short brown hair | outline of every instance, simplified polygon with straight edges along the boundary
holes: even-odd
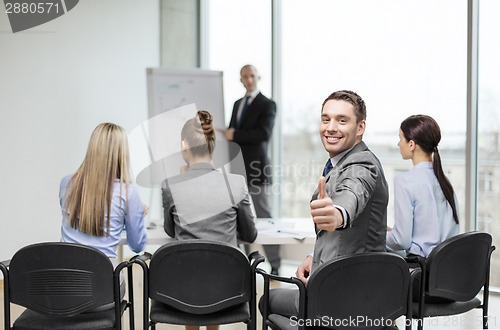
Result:
[[[347,102],[353,105],[355,109],[356,118],[358,123],[359,122],[366,119],[366,106],[364,100],[356,93],[352,91],[346,90],[340,90],[342,91],[337,91],[328,96],[324,101],[320,110],[323,111],[324,105],[330,100],[342,100]]]

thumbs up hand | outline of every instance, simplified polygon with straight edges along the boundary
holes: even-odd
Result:
[[[341,212],[335,207],[334,207],[332,199],[328,195],[326,190],[326,186],[325,177],[320,177],[318,184],[318,194],[317,199],[310,203],[311,213],[312,218],[318,229],[328,231],[333,231],[339,227],[343,224],[343,218]]]
[[[324,176],[321,176],[318,183],[318,194],[317,199],[320,199],[329,198],[326,191],[326,180]]]

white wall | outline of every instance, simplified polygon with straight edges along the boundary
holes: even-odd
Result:
[[[119,124],[129,132],[147,118],[146,67],[159,66],[159,0],[83,0],[75,8],[59,18],[24,32],[12,33],[5,11],[0,11],[0,253],[0,260],[8,259],[21,247],[34,242],[58,240],[61,218],[58,199],[59,182],[61,177],[74,171],[82,161],[91,132],[100,122],[109,121]]]

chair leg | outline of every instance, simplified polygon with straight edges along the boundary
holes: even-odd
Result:
[[[423,318],[419,318],[418,321],[417,326],[418,324],[418,330],[423,330],[423,324],[424,320]]]
[[[489,280],[487,280],[487,282],[483,289],[483,302],[481,306],[482,310],[483,322],[483,329],[488,329],[488,314],[489,294]]]
[[[483,329],[488,329],[488,306],[484,304],[483,304],[482,308],[483,320]]]
[[[405,317],[405,330],[411,330],[412,328],[412,319],[410,318]]]
[[[267,319],[269,315],[268,309],[269,301],[270,280],[266,277],[264,277],[264,293],[262,298],[260,299],[263,299],[263,304],[261,313],[262,315],[262,329],[260,330],[268,330]]]

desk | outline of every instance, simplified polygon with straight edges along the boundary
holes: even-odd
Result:
[[[316,240],[316,236],[312,220],[309,218],[274,218],[272,219],[257,219],[256,223],[256,227],[258,231],[258,235],[256,239],[252,244],[268,245],[277,244],[281,245],[286,244],[314,244]]]
[[[316,239],[313,224],[310,218],[275,218],[271,219],[256,219],[256,226],[258,233],[256,240],[252,244],[264,245],[275,244],[281,245],[292,244],[314,244]],[[152,229],[147,229],[147,245],[163,245],[174,240],[165,233],[163,225],[156,221],[156,227]],[[119,260],[123,260],[123,246],[127,244],[126,236],[121,239],[117,252]]]

